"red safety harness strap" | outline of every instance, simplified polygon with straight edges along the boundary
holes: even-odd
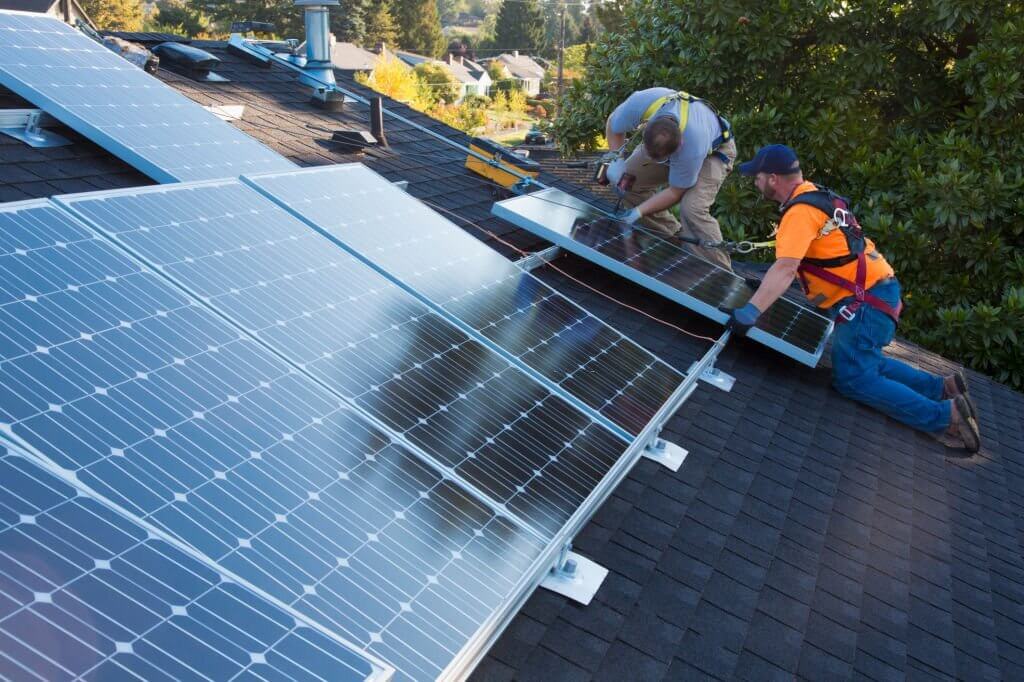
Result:
[[[898,324],[903,305],[902,300],[894,307],[865,289],[866,279],[866,258],[863,252],[858,255],[857,262],[856,281],[852,282],[816,265],[806,264],[801,264],[798,270],[804,290],[808,291],[808,284],[806,280],[806,274],[810,274],[823,280],[850,291],[854,296],[854,301],[843,306],[840,310],[836,320],[838,324],[852,320],[857,310],[865,303],[877,309],[886,314]]]

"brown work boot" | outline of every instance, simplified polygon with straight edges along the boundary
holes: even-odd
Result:
[[[972,419],[977,420],[977,415],[975,407],[969,395],[966,377],[962,370],[957,370],[952,374],[943,378],[943,399],[952,399],[957,396],[961,396],[965,398],[967,406],[967,413]]]
[[[974,454],[980,450],[980,432],[976,421],[970,414],[970,408],[966,398],[961,394],[952,399],[950,425],[947,430],[947,434],[961,441],[964,447],[969,453]]]

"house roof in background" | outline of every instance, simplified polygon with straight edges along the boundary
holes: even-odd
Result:
[[[370,71],[375,67],[382,56],[349,42],[335,42],[332,46],[332,62],[335,68],[346,71]]]
[[[545,74],[545,69],[532,58],[524,54],[503,53],[494,58],[504,63],[514,77],[526,79],[528,78],[537,79],[542,79]]]
[[[742,340],[729,345],[717,364],[738,380],[730,393],[702,386],[667,425],[664,435],[690,451],[677,474],[643,459],[577,538],[576,549],[611,570],[591,605],[583,608],[543,589],[535,593],[473,675],[478,680],[767,679],[923,678],[1024,679],[1024,396],[977,374],[969,375],[986,445],[971,459],[951,458],[958,452],[844,398],[830,388],[828,367],[811,370]],[[244,117],[231,123],[302,166],[361,161],[392,181],[408,180],[408,191],[511,258],[546,245],[534,236],[490,215],[491,204],[509,194],[464,168],[465,153],[416,127],[385,117],[389,149],[352,155],[330,141],[333,129],[368,126],[367,108],[355,102],[335,114],[315,108],[294,74],[279,67],[262,69],[228,52],[223,43],[195,43],[223,60],[218,70],[230,83],[196,82],[162,69],[156,75],[201,105],[246,104]],[[536,272],[561,291],[685,372],[694,353],[707,345],[673,328],[717,335],[718,326],[570,255]],[[103,188],[149,184],[149,180],[89,141],[62,128],[71,146],[41,151],[0,135],[0,201]],[[385,106],[440,137],[466,145],[470,138],[401,104],[387,101]],[[895,342],[888,352],[932,371],[948,372],[953,363],[904,342]],[[589,200],[599,200],[586,190],[546,171],[539,179]],[[0,89],[0,107],[25,107],[26,103]],[[339,71],[341,86],[368,96],[373,95]]]

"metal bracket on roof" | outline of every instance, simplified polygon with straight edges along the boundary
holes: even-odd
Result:
[[[0,132],[19,140],[35,148],[49,148],[63,146],[71,144],[70,140],[42,128],[45,125],[56,125],[57,121],[41,110],[37,109],[0,109]]]
[[[542,582],[540,586],[567,597],[585,606],[588,605],[608,574],[608,569],[582,556],[571,551],[571,543],[566,543],[560,551],[557,563]]]
[[[556,246],[552,246],[537,252],[531,253],[515,261],[515,264],[527,271],[531,271],[539,267],[560,257],[562,252],[560,247]]]
[[[735,383],[735,378],[712,365],[705,368],[700,374],[699,379],[726,392],[730,392]],[[693,364],[690,369],[691,371],[697,363]]]
[[[676,444],[660,438],[657,438],[645,447],[643,454],[644,457],[659,463],[674,472],[678,471],[688,454],[688,450]]]

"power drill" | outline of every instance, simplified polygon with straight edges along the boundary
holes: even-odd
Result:
[[[627,173],[623,173],[616,185],[617,192],[622,195],[630,191],[636,179],[635,175]],[[593,178],[596,183],[603,186],[609,186],[610,180],[607,176],[607,172],[610,164],[606,162],[600,162],[597,167]]]

